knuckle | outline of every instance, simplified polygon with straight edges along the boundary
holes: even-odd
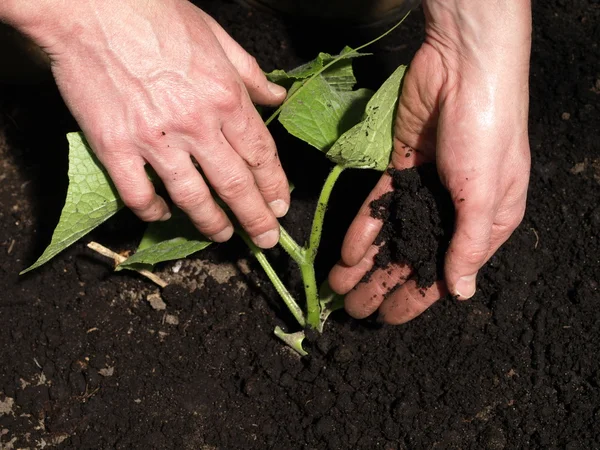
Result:
[[[272,139],[264,133],[260,132],[248,142],[249,151],[245,159],[248,165],[253,168],[259,168],[264,165],[276,161],[278,158]]]
[[[289,191],[289,186],[285,179],[276,175],[272,175],[267,179],[261,183],[260,188],[261,193],[265,199],[280,199],[284,200],[287,199]]]
[[[144,211],[148,209],[153,205],[155,196],[154,192],[136,192],[132,194],[123,194],[122,199],[126,206],[131,209],[135,211]]]
[[[246,218],[244,220],[240,219],[240,221],[243,227],[251,236],[255,236],[267,231],[273,228],[269,214],[259,214],[252,217]]]
[[[225,82],[218,82],[213,85],[212,101],[216,108],[226,113],[232,113],[238,110],[242,104],[243,94],[243,87],[238,82]]]
[[[201,220],[196,219],[192,219],[193,223],[200,232],[207,236],[212,236],[222,231],[227,225],[225,220],[222,220],[220,215],[216,213],[211,219],[207,219],[206,217]]]
[[[486,246],[480,245],[482,246],[476,246],[468,248],[463,251],[461,259],[466,263],[470,265],[477,265],[482,263],[485,259],[488,253],[489,249],[487,245]]]
[[[103,132],[96,135],[92,138],[96,148],[99,150],[108,154],[118,152],[122,152],[124,148],[129,148],[131,143],[131,139],[127,137],[126,133],[120,130],[115,130],[108,132]]]
[[[231,201],[236,199],[249,193],[249,192],[254,186],[254,180],[252,174],[249,172],[243,172],[231,176],[224,182],[222,187],[219,190],[219,194],[225,202]]]
[[[260,72],[258,63],[255,57],[246,52],[244,52],[242,63],[242,76],[251,76],[257,73],[257,71]]]
[[[197,208],[201,205],[203,205],[212,200],[209,194],[201,190],[194,189],[188,186],[186,186],[181,188],[173,194],[173,200],[177,206],[186,211],[189,211]]]

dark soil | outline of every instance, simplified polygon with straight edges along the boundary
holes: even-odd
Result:
[[[392,191],[371,202],[371,216],[383,220],[383,226],[375,242],[380,248],[375,258],[374,268],[366,277],[379,268],[385,269],[392,264],[406,265],[412,267],[414,271],[413,275],[418,287],[429,287],[438,279],[443,279],[443,260],[452,235],[454,220],[454,210],[450,196],[440,181],[435,165],[427,164],[420,167],[399,171],[390,169],[389,173],[392,177]]]
[[[91,253],[82,241],[42,268],[21,278],[17,274],[37,257],[50,238],[66,190],[66,132],[76,128],[53,86],[0,86],[0,444],[0,448],[121,449],[431,449],[600,449],[600,240],[600,159],[599,128],[600,8],[596,0],[534,1],[535,28],[531,80],[531,140],[533,163],[528,212],[522,225],[481,272],[477,295],[469,302],[442,300],[410,323],[399,327],[382,327],[336,313],[308,357],[300,360],[271,335],[274,325],[292,323],[257,265],[239,242],[216,246],[182,264],[166,264],[160,272],[174,283],[162,292],[167,310],[153,310],[145,298],[157,289],[132,273],[113,273],[106,260]],[[298,46],[291,39],[299,29],[223,1],[200,1],[266,69],[289,68],[315,55],[307,41]],[[282,157],[297,187],[297,202],[284,223],[297,238],[307,235],[316,187],[328,169],[320,154],[294,146],[275,129]],[[365,196],[354,195],[358,186],[366,194],[377,179],[372,173],[345,174],[333,197],[318,271],[322,277],[338,255],[343,232]],[[357,61],[366,85],[386,76],[385,67],[397,59],[406,62],[420,43],[422,16],[413,14],[394,41],[383,42],[373,62]],[[141,226],[126,212],[93,233],[93,239],[118,250],[134,247]],[[284,275],[292,268],[281,255],[272,254]],[[304,24],[305,34],[324,31]],[[324,44],[317,50],[336,51]]]

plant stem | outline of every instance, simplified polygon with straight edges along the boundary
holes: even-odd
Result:
[[[271,282],[277,291],[292,314],[293,314],[300,326],[305,327],[306,325],[306,321],[302,310],[285,286],[277,274],[260,248],[255,245],[247,235],[245,232],[237,232],[244,240],[262,267]]]
[[[336,164],[329,174],[324,184],[319,197],[312,225],[307,252],[307,258],[310,263],[314,263],[318,250],[321,238],[325,214],[330,196],[333,188],[336,182],[345,168]]]
[[[314,261],[307,257],[307,251],[298,245],[295,240],[291,237],[283,227],[280,227],[280,238],[279,243],[295,262],[296,262],[300,269],[304,287],[307,309],[307,314],[306,319],[308,325],[313,328],[318,328],[320,320],[320,305],[317,285],[314,267]]]
[[[385,32],[379,36],[365,44],[364,44],[349,52],[339,55],[309,78],[293,93],[289,96],[265,122],[265,125],[268,126],[280,113],[287,103],[294,99],[305,86],[331,66],[341,60],[348,58],[354,54],[378,41],[386,36],[402,24],[411,12],[408,12],[400,21]]]
[[[125,261],[127,258],[107,248],[96,242],[92,241],[87,244],[87,247],[93,250],[106,257],[114,259],[115,265],[118,265]],[[131,269],[137,271],[141,275],[149,279],[155,283],[162,288],[166,287],[169,284],[157,275],[147,270],[143,269]]]
[[[300,265],[300,269],[304,285],[307,308],[307,325],[312,328],[317,329],[319,328],[321,313],[321,307],[319,299],[318,290],[314,266],[313,262],[306,262]]]
[[[282,226],[280,226],[280,236],[279,243],[284,249],[298,265],[305,264],[307,259],[306,256],[306,250],[296,243],[296,242]]]

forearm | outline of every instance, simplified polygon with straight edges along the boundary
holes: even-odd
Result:
[[[528,60],[531,42],[531,0],[494,0],[490,1],[472,0],[422,0],[426,18],[428,42],[435,46],[444,47],[444,51],[458,52],[461,59],[472,61],[479,61],[483,64],[489,64],[498,61],[504,62],[509,57],[515,60]]]

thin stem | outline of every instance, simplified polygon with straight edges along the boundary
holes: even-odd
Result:
[[[349,57],[385,37],[402,24],[406,18],[410,14],[410,10],[400,21],[388,30],[379,36],[365,44],[364,44],[349,52],[339,55],[305,81],[302,86],[301,86],[287,98],[281,106],[264,122],[267,127],[280,113],[287,103],[294,99],[305,86],[331,66],[341,60]]]
[[[296,242],[282,226],[280,226],[280,238],[279,243],[298,265],[306,264],[306,250],[296,243]]]
[[[106,257],[110,258],[114,260],[116,266],[122,263],[127,259],[121,255],[107,248],[96,242],[92,241],[87,244],[88,248],[89,248]],[[135,269],[131,269],[136,271],[141,275],[149,279],[162,288],[166,287],[168,283],[157,275],[145,269]]]
[[[306,262],[300,265],[301,273],[304,285],[307,308],[307,323],[311,328],[318,329],[320,324],[321,308],[318,291],[314,266],[312,262]]]
[[[292,314],[293,314],[300,326],[305,327],[306,321],[302,310],[285,286],[277,274],[260,248],[258,248],[244,232],[239,232],[239,234],[244,240],[260,264],[275,288]]]
[[[325,214],[331,193],[334,186],[340,175],[344,169],[342,166],[336,164],[329,174],[324,184],[319,197],[312,225],[307,252],[308,260],[314,264],[321,238]]]
[[[297,264],[300,269],[304,287],[307,310],[307,324],[314,329],[319,328],[320,316],[321,311],[315,272],[313,261],[308,258],[306,249],[299,246],[296,242],[287,232],[283,227],[280,227],[280,238],[279,243]]]

